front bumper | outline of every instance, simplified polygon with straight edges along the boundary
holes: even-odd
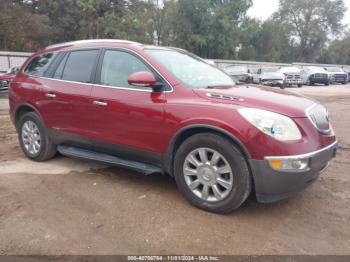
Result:
[[[326,168],[327,168],[330,161],[335,156],[338,146],[338,141],[328,146],[315,152],[307,154],[294,156],[276,157],[276,159],[309,159],[309,166],[305,170],[299,171],[279,171],[272,168],[267,160],[275,158],[273,157],[269,158],[269,157],[264,160],[250,160],[250,165],[252,169],[254,180],[256,196],[258,201],[264,203],[269,203],[281,200],[292,196],[303,190],[313,183]]]
[[[331,82],[334,83],[344,83],[348,82],[348,76],[344,74],[345,75],[337,75],[339,76],[333,75],[331,78]]]
[[[284,80],[274,80],[264,79],[260,81],[265,85],[271,85],[273,86],[278,85],[282,85],[284,84]]]
[[[302,84],[302,80],[301,79],[297,79],[291,80],[292,79],[287,79],[283,82],[285,82],[285,84],[292,85],[298,85]]]

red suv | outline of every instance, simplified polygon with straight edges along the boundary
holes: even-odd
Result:
[[[253,190],[259,202],[272,202],[292,196],[313,183],[335,155],[337,144],[326,109],[321,105],[301,96],[267,87],[252,85],[236,86],[228,75],[194,55],[176,48],[150,46],[128,41],[114,40],[85,40],[51,46],[33,55],[22,67],[10,87],[10,113],[19,135],[19,142],[26,156],[34,161],[42,161],[52,158],[58,152],[64,155],[100,161],[128,168],[148,174],[160,172],[174,177],[180,191],[189,202],[198,207],[212,212],[226,213],[237,209]]]

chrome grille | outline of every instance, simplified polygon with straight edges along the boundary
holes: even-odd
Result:
[[[291,74],[288,74],[286,77],[287,80],[297,80],[301,79],[300,75],[296,74],[295,75]]]
[[[315,76],[313,77],[318,78],[327,78],[327,74],[317,73],[313,75]]]
[[[346,81],[347,77],[347,75],[345,74],[335,74],[334,76],[334,80],[337,81]]]
[[[319,104],[314,104],[314,105],[307,109],[306,113],[308,117],[312,123],[316,128],[318,131],[324,134],[328,134],[331,132],[331,128],[329,120],[329,116],[328,112],[326,108]]]

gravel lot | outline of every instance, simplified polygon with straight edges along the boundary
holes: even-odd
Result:
[[[302,93],[323,103],[329,109],[334,127],[340,142],[340,149],[337,157],[326,172],[310,188],[291,199],[272,204],[259,204],[252,197],[236,212],[230,215],[217,215],[204,212],[191,206],[180,196],[172,178],[160,175],[144,176],[137,173],[88,161],[66,158],[61,156],[44,163],[31,162],[25,158],[19,147],[16,134],[8,115],[8,102],[5,94],[0,97],[0,254],[169,254],[346,254],[350,255],[350,135],[350,85],[349,86],[309,87],[288,89],[294,92]]]

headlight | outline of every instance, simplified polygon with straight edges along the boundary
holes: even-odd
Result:
[[[268,111],[264,110],[257,109],[251,108],[242,108],[237,111],[243,116],[243,117],[253,125],[264,133],[278,140],[283,141],[287,141],[300,140],[302,137],[298,127],[292,119],[283,115]]]

